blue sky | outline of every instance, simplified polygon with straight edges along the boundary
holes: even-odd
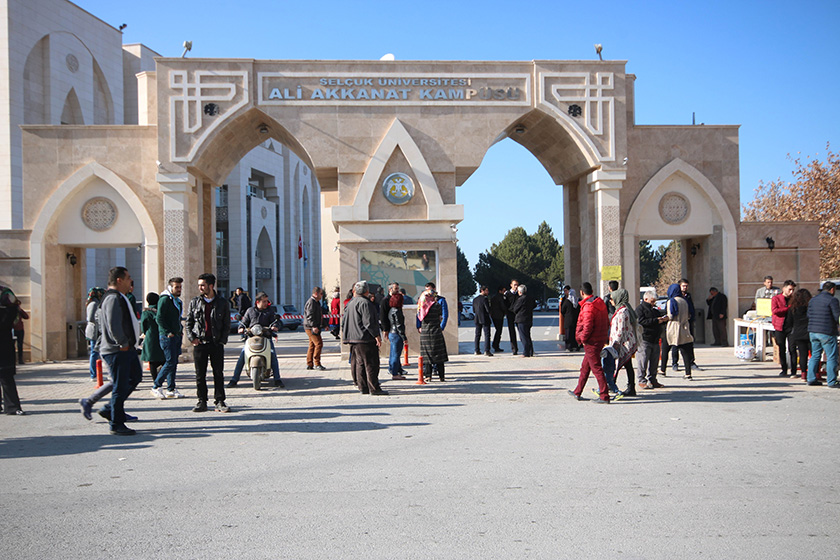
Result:
[[[840,1],[754,1],[635,2],[603,0],[596,2],[429,1],[412,3],[384,2],[178,1],[115,2],[111,0],[78,0],[77,4],[115,27],[125,22],[124,43],[142,42],[165,56],[181,56],[183,40],[193,40],[191,56],[272,59],[375,59],[392,52],[398,60],[596,60],[593,43],[602,43],[604,59],[627,60],[626,71],[636,74],[636,120],[638,124],[690,124],[693,111],[699,124],[740,124],[741,204],[751,199],[758,182],[790,177],[792,166],[787,153],[823,157],[827,141],[837,151],[840,126]],[[491,147],[478,171],[458,191],[458,202],[465,205],[466,217],[457,236],[472,266],[480,252],[501,239],[511,227],[522,226],[531,233],[545,219],[562,242],[562,195],[535,158],[510,140]]]

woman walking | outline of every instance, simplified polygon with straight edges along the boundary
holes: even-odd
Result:
[[[635,383],[635,375],[632,360],[638,346],[637,330],[638,322],[636,314],[629,302],[629,293],[624,289],[617,289],[610,293],[611,302],[615,307],[615,311],[611,320],[610,335],[607,348],[611,348],[615,352],[613,373],[611,376],[605,366],[605,374],[608,380],[612,379],[614,383],[621,369],[625,368],[627,376],[627,387],[620,395],[625,396],[636,396]]]
[[[693,361],[693,343],[694,339],[690,331],[690,314],[688,302],[682,296],[680,285],[675,283],[670,285],[667,291],[669,299],[667,306],[668,321],[666,325],[666,331],[663,337],[662,358],[663,362],[661,370],[664,374],[664,367],[672,347],[676,346],[683,358],[685,369],[684,379],[692,380],[691,372]]]
[[[797,357],[802,380],[807,382],[807,365],[810,348],[810,341],[808,329],[808,305],[812,296],[808,290],[803,288],[795,292],[791,298],[790,305],[785,319],[784,328],[789,330],[789,334],[791,357],[791,377],[797,377]]]
[[[87,324],[85,330],[85,336],[89,345],[89,373],[91,380],[96,380],[97,376],[96,371],[96,363],[100,358],[100,354],[95,349],[96,343],[99,337],[99,327],[96,321],[96,313],[100,305],[101,299],[104,294],[104,289],[100,287],[92,287],[88,293],[86,307],[86,316]]]
[[[431,381],[433,367],[437,371],[440,381],[445,381],[445,370],[444,363],[448,361],[448,356],[443,333],[443,312],[439,297],[433,287],[427,287],[419,298],[416,322],[420,335],[420,354],[424,361],[423,372],[426,381]]]

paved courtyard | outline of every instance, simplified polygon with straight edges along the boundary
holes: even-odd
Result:
[[[0,531],[5,558],[477,558],[837,558],[840,511],[839,454],[833,423],[840,415],[840,392],[778,377],[773,362],[741,364],[730,349],[699,348],[696,358],[703,369],[692,382],[671,376],[661,379],[667,387],[603,406],[574,401],[565,392],[575,384],[581,355],[559,352],[552,319],[541,315],[534,330],[537,356],[528,360],[502,353],[493,358],[462,353],[448,363],[447,382],[416,386],[415,380],[385,382],[387,398],[356,394],[336,342],[326,342],[325,373],[304,370],[304,333],[283,333],[279,346],[286,388],[255,391],[244,384],[227,392],[232,414],[191,413],[195,394],[191,364],[180,365],[179,387],[189,398],[163,401],[152,399],[148,374],[126,409],[140,417],[135,438],[112,437],[104,420],[85,421],[76,403],[93,389],[83,361],[22,366],[17,379],[27,417],[0,416]],[[471,323],[461,328],[461,352],[471,351]],[[239,352],[232,343],[225,365],[229,376]]]

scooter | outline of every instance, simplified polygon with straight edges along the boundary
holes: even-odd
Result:
[[[263,327],[259,324],[255,324],[245,330],[244,334],[247,340],[244,347],[245,355],[245,365],[252,380],[254,390],[259,391],[261,388],[261,382],[268,379],[272,376],[271,363],[271,345],[270,340],[276,335],[271,329]]]

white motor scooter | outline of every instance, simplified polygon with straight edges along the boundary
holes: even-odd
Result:
[[[276,334],[269,328],[257,324],[245,329],[244,333],[246,340],[244,347],[245,357],[245,367],[252,380],[254,390],[260,391],[262,381],[269,379],[273,373],[271,369],[271,345],[270,341]]]

